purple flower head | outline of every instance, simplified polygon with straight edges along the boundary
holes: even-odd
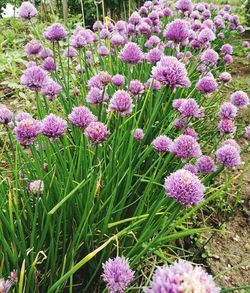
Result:
[[[100,79],[101,83],[103,86],[107,86],[110,82],[111,81],[111,77],[109,73],[105,71],[100,71],[99,74]]]
[[[168,137],[164,135],[160,135],[154,139],[152,143],[154,150],[160,153],[170,152],[171,146],[172,148],[173,141]]]
[[[183,15],[186,12],[191,13],[193,9],[192,1],[190,0],[178,0],[175,5],[174,5],[177,10],[179,10]]]
[[[206,95],[209,94],[213,93],[217,88],[217,83],[213,76],[207,75],[200,79],[196,85],[196,89],[201,92],[201,93]]]
[[[179,109],[181,106],[185,101],[185,99],[179,98],[181,99],[177,99],[173,100],[173,101],[172,105],[174,109],[179,110]]]
[[[73,58],[77,56],[77,51],[74,47],[71,46],[67,47],[64,51],[63,56],[71,58]]]
[[[233,121],[230,119],[223,118],[219,123],[218,126],[218,128],[221,134],[231,134],[235,133],[236,129],[236,128]]]
[[[233,61],[233,57],[229,54],[228,54],[224,56],[223,61],[227,63],[232,63]]]
[[[110,36],[110,32],[106,29],[105,28],[101,30],[100,34],[100,38],[102,39],[106,39]]]
[[[37,12],[36,8],[29,2],[27,1],[24,2],[23,1],[19,9],[19,16],[24,19],[29,20],[36,16]]]
[[[154,79],[160,82],[164,85],[169,85],[173,91],[176,87],[189,87],[191,83],[187,75],[187,71],[185,65],[178,60],[177,58],[168,56],[160,58],[162,59],[157,63],[157,64],[152,70],[152,74]]]
[[[149,63],[154,64],[158,62],[161,58],[163,54],[162,50],[161,50],[157,48],[154,48],[150,50],[145,56],[146,59]]]
[[[60,85],[52,79],[50,78],[48,78],[46,82],[42,87],[41,89],[41,93],[43,96],[47,96],[49,100],[52,100],[52,98],[60,93],[62,89]]]
[[[38,56],[38,57],[42,59],[46,59],[48,57],[53,57],[53,53],[51,49],[45,47],[41,47],[43,48],[39,51]]]
[[[77,65],[75,69],[77,73],[81,74],[85,73],[85,69],[86,68],[82,67],[82,65],[78,64],[80,65]]]
[[[126,44],[119,54],[119,58],[123,61],[130,64],[136,64],[141,62],[143,58],[143,56],[142,52],[140,48],[136,43],[130,42]]]
[[[126,28],[127,24],[125,21],[121,20],[119,21],[115,24],[115,28],[117,32],[118,31],[120,33],[124,33],[126,32]]]
[[[135,140],[138,141],[142,140],[144,137],[144,133],[142,129],[141,128],[137,128],[134,132],[134,134],[133,135]]]
[[[215,66],[219,58],[219,56],[217,52],[212,49],[208,49],[204,51],[201,56],[201,61],[212,66]]]
[[[16,284],[18,281],[18,275],[16,270],[13,270],[10,274],[10,281],[14,284]]]
[[[103,45],[99,47],[98,50],[98,54],[103,57],[110,55],[109,54],[109,49],[105,46]]]
[[[53,114],[51,114],[42,120],[42,131],[41,129],[42,134],[48,137],[53,138],[59,137],[63,135],[65,133],[67,126],[67,125],[66,121],[59,117]]]
[[[100,122],[91,122],[87,127],[85,131],[85,135],[90,139],[92,143],[97,145],[103,142],[108,137],[110,133],[105,124],[104,124]]]
[[[1,104],[0,105],[0,124],[4,124],[6,125],[12,121],[13,115],[12,111],[9,110],[5,105]]]
[[[151,88],[152,86],[153,91],[159,91],[161,88],[161,84],[158,80],[154,80],[151,78],[147,80],[144,85],[145,85],[145,87],[147,90]]]
[[[248,139],[250,139],[250,125],[249,125],[245,127],[245,137]]]
[[[222,72],[219,77],[219,81],[224,82],[222,83],[226,83],[232,80],[232,77],[230,73],[226,72]]]
[[[242,43],[242,47],[245,48],[249,48],[250,47],[250,43],[247,41],[243,41]]]
[[[198,177],[189,171],[181,169],[173,173],[168,176],[165,180],[164,186],[166,191],[167,195],[183,205],[190,207],[198,204],[204,200],[203,196],[205,191],[205,187],[200,181]]]
[[[144,87],[142,83],[138,80],[131,80],[129,86],[129,91],[132,96],[136,99],[137,99],[139,95],[141,95],[144,91]]]
[[[183,169],[188,171],[195,175],[198,173],[197,167],[194,165],[190,164],[186,164],[183,168]]]
[[[47,72],[38,66],[33,66],[31,67],[26,69],[23,73],[21,77],[21,83],[29,88],[30,90],[35,91],[39,91],[45,83],[47,81],[48,75],[47,77]]]
[[[176,130],[180,130],[181,129],[185,126],[187,122],[187,118],[185,117],[182,116],[184,115],[181,115],[175,119],[174,122],[174,127]]]
[[[46,40],[51,41],[53,42],[62,40],[66,38],[67,34],[67,32],[62,24],[58,23],[55,23],[50,26],[46,28],[43,35]]]
[[[15,117],[15,122],[17,123],[25,119],[32,119],[32,115],[30,113],[24,112],[18,112],[16,116]]]
[[[27,146],[33,143],[36,137],[40,134],[41,130],[41,122],[36,120],[32,118],[28,118],[20,121],[17,125],[14,130],[16,138],[22,146]]]
[[[192,116],[196,117],[199,111],[199,107],[197,103],[194,99],[185,99],[181,104],[179,108],[177,109],[185,116]]]
[[[249,101],[248,94],[246,92],[242,91],[238,91],[234,92],[231,96],[230,99],[233,105],[234,105],[239,108],[245,108],[249,105]]]
[[[134,106],[132,102],[132,100],[130,96],[126,91],[122,90],[119,90],[115,92],[109,104],[108,111],[115,112],[122,116],[127,116],[132,114],[132,110]]]
[[[233,105],[233,104],[229,102],[225,102],[221,107],[219,113],[220,117],[223,119],[231,119],[236,117],[237,113],[237,107]]]
[[[227,54],[231,55],[233,52],[233,47],[229,44],[224,44],[221,48],[220,50],[225,54]]]
[[[126,287],[130,284],[133,279],[134,275],[134,272],[130,269],[129,265],[128,260],[123,257],[121,257],[117,256],[116,258],[112,259],[110,259],[103,264],[103,272],[102,277],[104,281],[107,285],[110,291],[110,293],[123,293]]]
[[[183,133],[183,134],[188,135],[192,137],[197,140],[198,140],[198,135],[196,131],[192,128],[191,127],[187,127]]]
[[[215,282],[214,282],[212,277],[206,271],[200,267],[194,266],[190,263],[182,260],[179,260],[174,262],[169,268],[165,266],[157,268],[153,276],[153,280],[151,281],[150,288],[144,290],[145,293],[176,293],[195,292],[220,293],[220,288],[216,286]]]
[[[95,106],[99,105],[97,104],[105,103],[107,102],[109,98],[107,93],[105,92],[103,95],[103,90],[98,89],[100,88],[92,87],[88,93],[87,96],[86,101],[91,104]]]
[[[171,17],[173,15],[173,11],[169,8],[164,8],[163,11],[164,16],[167,17]]]
[[[90,90],[93,86],[94,87],[101,89],[103,88],[103,85],[101,81],[100,74],[98,74],[89,79],[88,83],[87,84],[87,85]]]
[[[31,68],[29,67],[37,66],[36,62],[32,61],[30,61],[26,64],[26,68]]]
[[[189,27],[188,23],[184,20],[181,19],[177,19],[168,24],[166,29],[164,33],[164,37],[175,42],[176,43],[180,43],[188,39],[189,35]]]
[[[25,51],[27,55],[35,55],[39,53],[42,49],[43,48],[41,44],[36,40],[31,40],[31,41],[27,43],[25,47]]]
[[[77,106],[79,107],[74,107],[71,113],[71,114],[68,115],[69,120],[71,124],[77,126],[82,129],[84,129],[92,122],[98,121],[97,120],[96,116],[91,113],[91,112],[87,107],[83,106]]]
[[[204,43],[212,41],[216,39],[216,37],[213,31],[209,28],[205,28],[201,30],[198,36],[198,40],[199,42]]]
[[[56,65],[55,60],[51,57],[47,57],[44,61],[42,65],[42,68],[45,70],[49,72],[55,71],[56,69]]]
[[[96,21],[93,25],[92,29],[93,27],[93,31],[96,31],[94,32],[102,30],[104,26],[101,21]]]
[[[125,77],[123,75],[117,74],[112,77],[112,82],[115,86],[119,87],[124,85],[125,81]]]
[[[73,35],[70,40],[70,45],[74,47],[75,49],[79,49],[85,47],[90,44],[92,44],[94,40],[94,36],[92,31],[87,29],[85,29],[81,27],[78,27],[74,30]]]
[[[221,145],[221,147],[226,145],[230,145],[234,147],[240,152],[241,148],[239,144],[233,139],[228,139],[224,141]]]
[[[44,192],[44,182],[41,180],[35,180],[33,181],[28,183],[27,185],[27,189],[30,194],[35,195],[42,195]]]
[[[226,145],[220,147],[216,152],[216,159],[222,164],[226,167],[232,167],[239,166],[241,163],[240,153],[238,149],[230,144],[226,144]]]
[[[216,169],[214,161],[210,156],[202,155],[204,156],[199,157],[196,162],[196,166],[198,171],[205,174],[213,173]]]
[[[139,13],[137,12],[133,12],[129,19],[129,23],[135,25],[136,25],[140,24],[141,20],[141,17]]]
[[[119,46],[126,43],[126,41],[125,37],[124,37],[118,33],[117,33],[113,35],[110,40],[110,43],[112,47]]]
[[[246,57],[247,60],[250,60],[250,55],[249,53]]]
[[[161,41],[160,38],[154,35],[152,36],[146,41],[145,46],[146,48],[150,49],[160,44]]]
[[[0,278],[0,292],[3,293],[8,293],[12,286],[13,285],[11,281],[9,280],[5,280],[4,278]]]
[[[197,157],[201,156],[201,150],[199,144],[196,140],[196,139],[189,135],[182,134],[179,137],[175,139],[171,149],[174,155],[180,158],[184,161],[192,157]]]

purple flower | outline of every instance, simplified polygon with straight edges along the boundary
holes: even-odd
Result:
[[[102,277],[104,281],[107,285],[110,291],[110,293],[123,293],[126,287],[130,284],[133,279],[134,275],[134,272],[130,269],[129,265],[128,260],[123,257],[121,257],[117,256],[116,258],[112,259],[110,259],[103,264],[103,272]]]
[[[8,293],[12,286],[13,285],[11,281],[9,280],[5,280],[4,278],[0,278],[0,292],[3,293]]]
[[[219,81],[223,82],[224,83],[228,82],[232,80],[232,77],[230,73],[226,72],[222,72],[219,77]]]
[[[228,63],[232,63],[233,61],[233,57],[230,55],[228,54],[224,56],[224,59],[223,57],[224,62]]]
[[[100,122],[91,122],[87,127],[85,131],[85,135],[92,141],[92,143],[97,145],[103,142],[108,137],[110,133],[105,124],[104,124]]]
[[[181,104],[179,108],[177,109],[185,116],[192,116],[196,117],[199,111],[199,107],[197,103],[194,99],[185,99]]]
[[[183,128],[187,122],[187,118],[185,117],[182,116],[184,115],[181,115],[175,119],[174,122],[174,128],[177,130],[179,130]]]
[[[185,99],[180,99],[182,98],[174,100],[173,101],[172,105],[174,109],[179,110],[180,106],[181,108],[182,103],[184,103]]]
[[[87,96],[86,101],[89,103],[94,105],[95,106],[99,105],[97,104],[106,103],[108,101],[109,97],[107,93],[103,93],[103,90],[98,89],[100,88],[92,87],[88,93]]]
[[[134,25],[138,25],[141,21],[141,17],[139,13],[137,12],[133,12],[129,19],[129,23]]]
[[[186,164],[183,168],[183,169],[188,171],[195,175],[198,173],[197,167],[194,165],[190,164]]]
[[[243,41],[242,44],[243,48],[249,48],[250,47],[250,43],[247,41]]]
[[[68,116],[69,120],[71,124],[79,127],[82,129],[84,129],[92,122],[98,121],[97,120],[96,116],[91,113],[91,112],[87,107],[83,106],[77,106],[79,107],[74,107],[72,112]]]
[[[29,20],[36,16],[37,12],[36,8],[30,3],[30,2],[26,1],[22,3],[19,9],[19,15],[21,18]]]
[[[160,82],[165,85],[169,85],[173,91],[176,87],[189,87],[191,83],[187,75],[187,71],[185,65],[179,61],[176,57],[165,56],[161,58],[161,59],[157,64],[152,70],[152,74],[154,79]]]
[[[202,43],[204,43],[209,42],[215,40],[216,37],[213,31],[209,28],[205,28],[201,30],[198,36],[198,41]]]
[[[246,108],[248,106],[249,102],[248,94],[246,92],[242,91],[238,91],[234,92],[231,96],[230,99],[233,105],[234,105],[239,108]]]
[[[228,139],[224,141],[221,145],[221,146],[230,145],[234,147],[240,152],[241,149],[239,144],[233,139]]]
[[[131,80],[129,86],[129,91],[132,96],[137,99],[139,95],[143,93],[144,91],[144,87],[142,83],[138,80]]]
[[[15,117],[15,122],[17,123],[25,119],[32,119],[32,115],[26,112],[19,112]]]
[[[45,83],[47,81],[48,75],[47,77],[47,72],[38,66],[33,66],[31,67],[26,69],[23,73],[21,77],[21,83],[29,88],[30,90],[35,91],[39,91]]]
[[[27,43],[25,47],[25,51],[27,54],[28,55],[35,55],[39,53],[42,49],[43,48],[41,44],[36,40],[31,40],[31,41]]]
[[[219,58],[219,56],[217,52],[212,49],[208,49],[204,51],[201,56],[201,61],[205,63],[206,64],[210,64],[211,66],[215,66]]]
[[[102,29],[104,27],[101,21],[96,21],[93,25],[92,29],[93,27],[93,31],[98,31]]]
[[[175,139],[173,144],[171,150],[174,154],[176,156],[180,158],[184,161],[192,157],[199,157],[201,154],[201,150],[199,145],[195,138],[189,135],[182,134],[177,138]]]
[[[221,48],[220,50],[225,54],[227,54],[231,55],[233,52],[233,47],[229,44],[224,44]]]
[[[200,79],[196,85],[196,89],[201,92],[201,93],[206,95],[209,94],[213,93],[217,88],[217,83],[213,76],[211,76],[207,75]]]
[[[103,57],[108,56],[109,55],[109,51],[107,47],[103,45],[99,47],[98,50],[98,54]]]
[[[121,35],[118,33],[117,33],[113,35],[110,40],[110,43],[112,47],[119,46],[126,43],[126,39]]]
[[[120,115],[122,116],[126,116],[131,115],[134,104],[133,106],[132,100],[130,96],[126,91],[122,90],[119,90],[115,92],[109,104],[108,111],[112,111],[116,112]]]
[[[231,119],[236,117],[237,113],[237,107],[233,105],[233,104],[229,102],[225,102],[221,107],[219,113],[220,117],[223,119]]]
[[[62,40],[66,38],[67,34],[66,30],[65,30],[64,26],[59,23],[55,23],[48,27],[47,27],[43,35],[46,40],[51,41],[53,42]]]
[[[150,50],[145,56],[146,59],[149,63],[154,64],[161,60],[162,54],[163,56],[162,50],[161,50],[157,48],[154,48]]]
[[[216,169],[214,161],[210,156],[202,155],[204,156],[199,157],[196,162],[196,166],[198,171],[205,174],[213,173]]]
[[[0,105],[0,124],[4,124],[6,125],[12,121],[13,115],[12,111],[9,110],[5,105],[1,104]]]
[[[106,86],[110,83],[111,79],[111,77],[109,73],[105,71],[100,71],[99,74],[100,79],[102,86]]]
[[[168,137],[164,135],[160,135],[154,139],[152,143],[154,150],[160,153],[170,152],[171,146],[172,148],[173,141]]]
[[[66,57],[73,58],[77,56],[77,51],[74,47],[70,46],[68,47],[64,50],[63,56],[64,55]]]
[[[238,149],[230,144],[226,144],[226,145],[220,147],[216,152],[216,159],[222,164],[226,167],[234,167],[240,165],[241,163],[240,153]]]
[[[183,134],[188,135],[192,137],[197,140],[198,140],[198,136],[197,132],[192,128],[188,127],[184,130]]]
[[[165,180],[164,186],[166,191],[166,193],[169,197],[173,198],[178,202],[188,207],[198,204],[204,200],[203,194],[204,196],[205,189],[204,185],[200,182],[199,178],[189,171],[181,169],[173,173],[168,176]]]
[[[27,146],[33,143],[36,137],[40,134],[41,130],[41,122],[36,120],[32,118],[28,118],[20,121],[17,125],[14,130],[16,138],[22,146]]]
[[[51,114],[42,120],[42,131],[41,129],[42,134],[48,137],[53,138],[59,137],[63,135],[66,130],[67,126],[67,125],[66,121],[59,117],[53,114]]]
[[[126,44],[119,54],[119,58],[123,61],[130,64],[136,64],[141,62],[143,58],[143,56],[142,52],[140,48],[136,43],[130,42]]]
[[[145,84],[145,88],[148,90],[149,89],[152,87],[153,91],[159,91],[161,88],[161,84],[158,80],[154,80],[151,78],[147,80]]]
[[[53,53],[51,49],[43,47],[42,48],[39,52],[38,55],[39,58],[46,59],[48,57],[53,57]]]
[[[96,75],[89,79],[89,80],[87,84],[88,88],[91,89],[89,88],[95,87],[101,89],[103,88],[103,85],[101,81],[100,74],[98,74]]]
[[[125,81],[125,77],[123,75],[117,74],[112,77],[112,82],[115,86],[119,87],[124,85]]]
[[[145,293],[174,293],[195,292],[220,293],[220,288],[216,286],[211,275],[210,275],[204,270],[200,267],[194,266],[190,263],[182,260],[179,260],[174,262],[170,267],[162,266],[164,267],[158,267],[153,276],[153,279],[150,284],[150,288],[144,290]]]
[[[248,139],[250,139],[250,126],[249,124],[246,128],[245,126],[245,137]]]
[[[233,121],[229,119],[225,119],[225,118],[221,120],[218,125],[218,129],[219,129],[221,134],[233,134],[236,130],[236,128]]]
[[[30,182],[27,184],[27,188],[28,192],[32,194],[33,195],[39,195],[37,194],[42,195],[44,192],[44,182],[41,180],[35,180],[31,182]]]
[[[173,21],[168,24],[164,33],[164,37],[175,42],[176,43],[180,43],[186,40],[189,36],[189,28],[188,24],[185,20],[179,19],[178,19]]]
[[[41,89],[41,93],[43,96],[47,96],[49,100],[52,100],[52,98],[60,93],[62,89],[61,86],[52,79],[50,78],[49,77],[44,85],[43,85]]]
[[[142,140],[144,137],[144,133],[142,129],[141,128],[137,128],[134,132],[134,139],[138,141]]]
[[[85,47],[90,44],[92,44],[94,40],[94,36],[92,31],[87,29],[85,29],[81,27],[78,27],[74,30],[73,35],[70,40],[70,45],[77,49],[79,49]]]
[[[45,70],[49,72],[55,71],[56,69],[56,65],[55,60],[51,57],[47,57],[44,61],[42,65],[42,68]]]
[[[191,13],[193,9],[192,1],[190,0],[178,0],[175,5],[174,5],[177,10],[179,10],[183,15],[186,12]]]

